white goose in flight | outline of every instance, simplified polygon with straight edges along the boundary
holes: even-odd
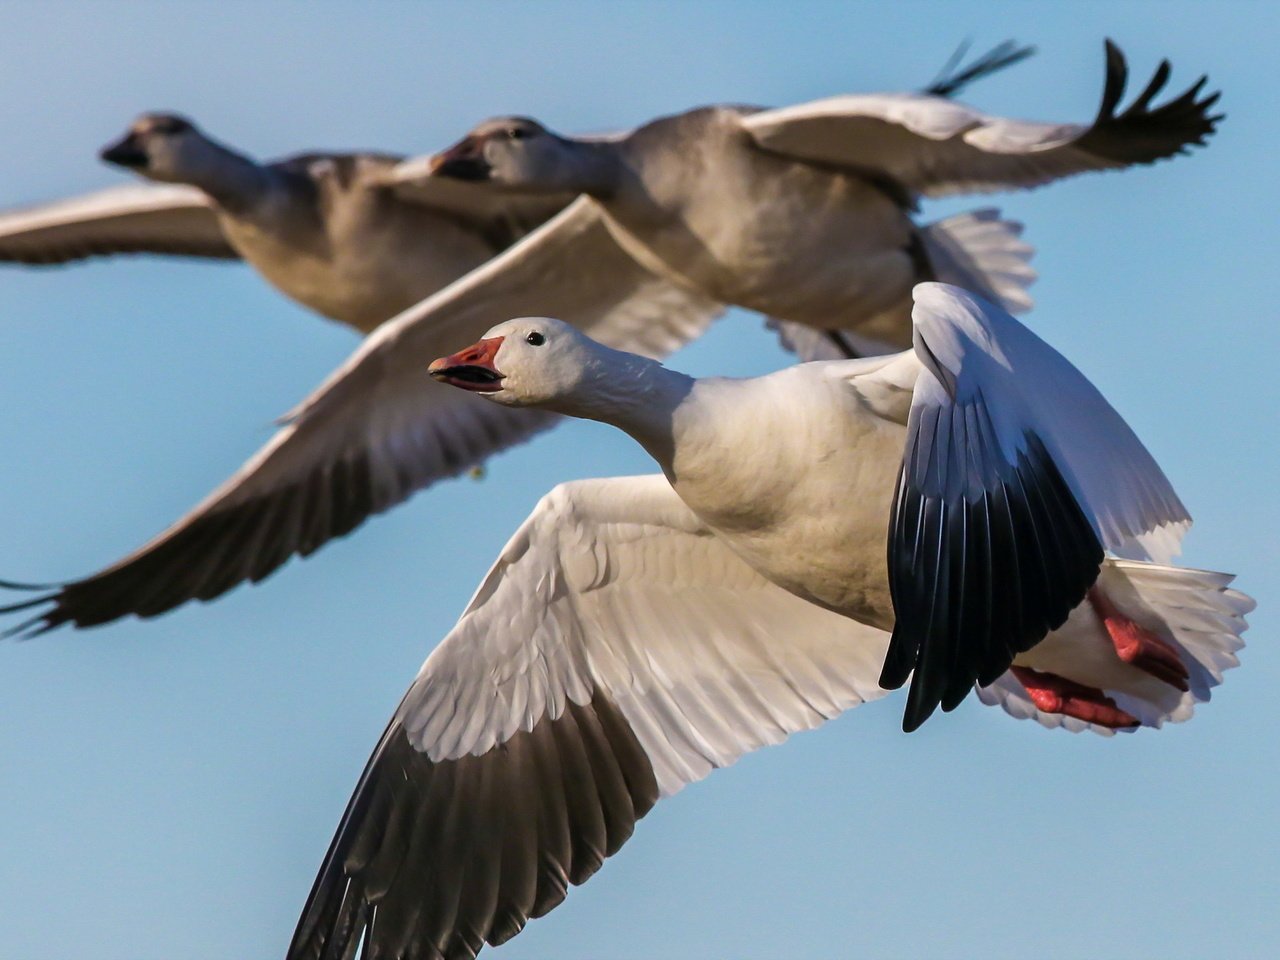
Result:
[[[283,294],[317,312],[364,333],[479,266],[564,208],[574,195],[504,198],[464,185],[399,184],[406,159],[391,154],[312,152],[262,164],[209,137],[187,118],[169,112],[141,115],[121,138],[101,150],[102,160],[149,180],[0,214],[0,262],[51,265],[116,254],[148,254],[244,260]]]
[[[1072,365],[1001,310],[955,288],[929,282],[915,289],[915,351],[877,359],[815,362],[751,380],[693,379],[647,359],[605,348],[555,319],[519,319],[500,324],[473,347],[431,364],[438,379],[506,406],[533,406],[614,424],[638,440],[662,467],[663,475],[568,482],[547,495],[508,543],[453,630],[425,661],[371,758],[334,838],[295,933],[289,959],[363,956],[471,957],[486,943],[499,944],[557,905],[621,846],[654,803],[750,750],[782,740],[912,679],[904,726],[912,730],[939,705],[950,710],[978,683],[981,699],[1045,724],[1105,733],[1187,719],[1236,659],[1251,599],[1229,587],[1231,576],[1107,556],[1111,551],[1167,558],[1190,520],[1165,477],[1122,419]]]
[[[472,339],[499,317],[542,313],[570,321],[612,347],[658,357],[699,334],[724,302],[772,313],[785,339],[804,359],[880,351],[910,343],[909,292],[915,281],[936,276],[988,294],[1011,309],[1029,305],[1024,289],[1033,277],[1016,229],[984,210],[920,229],[910,218],[915,198],[960,190],[1030,187],[1072,173],[1152,162],[1204,141],[1218,118],[1209,114],[1217,95],[1199,97],[1204,79],[1169,104],[1151,105],[1170,73],[1166,62],[1131,107],[1117,113],[1127,77],[1123,56],[1109,43],[1107,81],[1099,116],[1091,126],[1028,123],[989,117],[946,99],[959,84],[1021,57],[1021,51],[1002,48],[926,93],[853,96],[778,110],[714,107],[655,121],[627,135],[596,140],[560,138],[530,120],[493,121],[433,160],[404,163],[397,176],[401,189],[437,190],[443,182],[500,198],[550,196],[585,190],[574,203],[493,260],[379,328],[343,366],[293,411],[275,437],[224,484],[168,529],[122,561],[8,610],[47,606],[29,625],[36,632],[66,623],[87,627],[128,615],[153,616],[193,599],[211,600],[240,582],[262,580],[294,554],[305,555],[417,491],[554,422],[546,411],[485,409],[467,394],[450,405],[421,369],[451,343]]]
[[[975,239],[973,214],[921,229],[911,217],[919,198],[1034,187],[1087,171],[1116,170],[1169,158],[1205,142],[1222,116],[1211,114],[1218,94],[1202,95],[1206,77],[1164,104],[1153,103],[1172,72],[1166,60],[1131,105],[1120,111],[1128,69],[1120,50],[1107,40],[1105,85],[1098,114],[1091,124],[1029,122],[991,116],[933,93],[889,93],[839,96],[779,109],[736,106],[709,106],[654,120],[627,134],[601,139],[563,137],[530,118],[510,117],[487,121],[429,163],[432,176],[487,184],[500,193],[583,193],[598,203],[617,243],[648,270],[708,296],[777,318],[785,332],[829,331],[822,351],[845,356],[901,349],[910,343],[910,289],[920,280],[948,280],[1015,308],[1028,306],[1025,254],[988,210],[978,216],[986,235]],[[808,333],[800,354],[810,357],[819,343]]]

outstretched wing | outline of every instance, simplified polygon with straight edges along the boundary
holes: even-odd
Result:
[[[888,566],[896,623],[880,682],[891,689],[902,685],[914,669],[903,728],[913,730],[937,708],[954,709],[974,683],[990,684],[1008,668],[1015,655],[1030,648],[1063,623],[1097,577],[1105,551],[1137,553],[1163,561],[1173,553],[1190,518],[1160,468],[1116,411],[1068,361],[1002,310],[958,288],[930,282],[915,287],[915,354],[921,367],[912,393],[907,442],[889,529]],[[884,376],[902,365],[886,364]]]
[[[511,410],[432,381],[427,372],[429,361],[475,339],[496,322],[526,314],[557,315],[612,347],[660,357],[701,334],[721,309],[719,304],[678,289],[641,268],[615,244],[595,202],[584,197],[521,242],[463,278],[381,326],[330,378],[296,409],[266,446],[192,511],[141,549],[101,572],[0,612],[47,606],[15,630],[41,632],[67,622],[86,627],[129,615],[154,616],[192,599],[211,600],[244,580],[259,581],[295,554],[306,555],[432,483],[466,469],[555,422],[554,415],[532,410]]]
[[[0,212],[0,261],[42,265],[57,264],[104,255],[145,253],[227,259],[240,258],[224,237],[207,195],[194,187],[138,184],[116,187],[42,205]]]
[[[1031,187],[1087,171],[1118,169],[1172,157],[1205,142],[1222,116],[1210,113],[1220,94],[1204,94],[1205,76],[1177,97],[1155,107],[1152,102],[1170,78],[1170,63],[1162,61],[1148,85],[1126,109],[1119,110],[1127,82],[1128,69],[1122,52],[1109,39],[1106,43],[1106,80],[1100,109],[1092,124],[1040,123],[992,117],[941,96],[905,93],[840,96],[744,116],[743,126],[761,148],[804,160],[842,167],[900,184],[912,193],[930,196]]]
[[[635,823],[659,800],[755,748],[776,743],[881,693],[875,679],[888,635],[802,601],[759,576],[703,527],[660,476],[585,481],[562,485],[546,497],[507,545],[459,622],[429,658],[398,709],[356,788],[306,904],[288,954],[290,960],[350,957],[362,937],[366,956],[473,957],[485,942],[498,945],[564,900],[568,885],[582,883],[631,836]]]

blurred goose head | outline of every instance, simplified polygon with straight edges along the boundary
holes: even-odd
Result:
[[[145,113],[135,120],[123,137],[104,147],[100,153],[101,159],[155,181],[199,185],[209,180],[225,162],[228,151],[208,138],[189,120],[181,115],[169,113]]]
[[[536,121],[526,117],[505,117],[484,121],[454,145],[435,155],[431,162],[431,175],[469,181],[481,181],[523,192],[542,193],[572,192],[599,195],[609,190],[613,182],[614,158],[604,142],[576,140],[558,136]]]

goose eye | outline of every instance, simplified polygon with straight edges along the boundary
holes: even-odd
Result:
[[[521,140],[525,139],[530,135],[529,131],[523,128],[513,128],[515,127],[507,129],[506,134],[507,138],[511,140]]]
[[[528,334],[525,339],[527,343],[533,346],[542,346],[545,342],[545,336],[539,332],[535,331]]]

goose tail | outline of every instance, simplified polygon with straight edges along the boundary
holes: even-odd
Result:
[[[1239,665],[1238,652],[1244,647],[1245,615],[1256,606],[1251,597],[1231,587],[1232,575],[1136,561],[1108,559],[1095,586],[1105,599],[1102,612],[1089,600],[1072,613],[1067,623],[1017,660],[1013,669],[977,692],[983,703],[999,706],[1013,716],[1075,731],[1089,729],[1108,736],[1115,729],[1086,721],[1070,714],[1041,710],[1024,680],[1054,676],[1101,694],[1133,720],[1126,730],[1189,720],[1197,703],[1209,701],[1212,689],[1223,681],[1225,671]],[[1103,615],[1122,618],[1145,631],[1182,663],[1176,675],[1161,680],[1161,670],[1144,670],[1120,659]]]
[[[1000,304],[1011,313],[1026,312],[1034,302],[1026,290],[1038,276],[1029,262],[1035,249],[1021,239],[1023,224],[1002,218],[995,208],[984,208],[948,218],[924,227],[920,234],[934,279],[961,287]]]

